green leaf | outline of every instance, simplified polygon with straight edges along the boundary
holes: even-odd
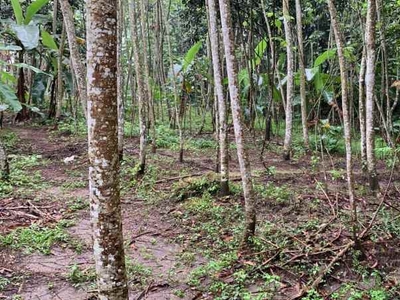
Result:
[[[253,65],[258,66],[261,62],[263,56],[266,50],[267,46],[267,42],[266,38],[263,38],[256,47],[255,50],[255,59],[253,63]]]
[[[0,44],[0,51],[19,51],[23,49],[19,46],[15,45],[10,45]]]
[[[42,41],[43,45],[49,48],[50,49],[54,50],[58,50],[58,47],[51,34],[44,30],[42,30],[41,33]]]
[[[24,23],[24,19],[21,6],[19,2],[19,0],[11,0],[12,7],[13,9],[17,24],[20,25],[22,25]]]
[[[6,71],[0,71],[1,76],[1,80],[3,83],[9,81],[7,82],[15,83],[17,80],[15,76]]]
[[[4,104],[8,105],[16,112],[20,111],[22,108],[22,107],[17,97],[14,92],[9,86],[4,84],[0,82],[0,99]]]
[[[35,72],[36,73],[40,74],[44,74],[48,76],[52,76],[52,75],[41,70],[31,65],[29,65],[25,63],[14,63],[16,64],[11,64],[17,67],[30,69],[31,70]]]
[[[336,54],[337,49],[331,49],[329,50],[328,50],[323,53],[318,57],[317,58],[314,63],[314,67],[320,66],[322,64],[329,59],[333,58]]]
[[[185,56],[183,63],[183,68],[182,66],[183,72],[186,72],[189,66],[193,61],[196,56],[202,45],[202,43],[203,42],[199,41],[191,47]]]
[[[39,27],[36,25],[15,25],[15,23],[12,27],[18,38],[21,42],[26,50],[31,50],[37,47],[39,42]]]
[[[31,21],[34,15],[43,7],[50,1],[48,0],[36,0],[36,1],[30,4],[27,9],[26,14],[25,21],[25,25],[28,25]]]

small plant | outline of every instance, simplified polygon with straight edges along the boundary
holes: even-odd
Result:
[[[134,284],[146,285],[149,279],[152,275],[152,269],[141,264],[135,261],[134,262],[130,261],[132,260],[126,259],[126,265],[127,275],[130,281]]]
[[[311,157],[311,167],[313,171],[316,171],[318,167],[320,160],[319,156],[314,155],[312,156]]]
[[[85,199],[81,197],[78,197],[70,202],[69,203],[68,208],[72,211],[77,211],[89,207],[89,203]]]
[[[63,183],[61,187],[64,190],[72,190],[81,188],[85,188],[87,184],[87,182],[83,180],[84,181],[79,181],[67,182]]]
[[[344,175],[342,170],[337,170],[336,169],[329,171],[329,172],[331,176],[333,181],[336,181],[340,179],[344,179]]]
[[[289,200],[292,193],[289,190],[286,185],[280,186],[281,187],[276,186],[272,183],[268,183],[267,185],[255,185],[255,189],[263,198],[267,198],[276,201],[276,203],[281,204],[286,202]]]
[[[84,283],[93,282],[96,280],[96,275],[95,271],[92,267],[82,270],[78,265],[74,264],[74,265],[70,266],[69,272],[67,275],[67,279],[76,287],[77,287]]]
[[[8,278],[1,276],[0,277],[0,291],[3,291],[11,282]]]
[[[179,289],[174,291],[174,295],[180,298],[184,298],[185,296],[185,292]]]
[[[68,242],[70,239],[68,234],[63,230],[61,226],[57,226],[53,228],[43,227],[45,228],[41,228],[35,224],[27,228],[19,228],[13,231],[9,234],[5,236],[0,236],[0,245],[7,246],[11,247],[15,249],[23,249],[27,253],[31,253],[37,251],[46,255],[50,254],[51,247],[58,242]]]

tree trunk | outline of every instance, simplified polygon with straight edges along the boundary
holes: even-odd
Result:
[[[348,186],[349,200],[352,211],[352,220],[353,238],[356,244],[357,242],[357,208],[354,196],[354,186],[353,171],[351,139],[351,120],[349,112],[349,105],[351,102],[348,97],[348,78],[346,62],[344,51],[344,41],[340,26],[337,20],[337,13],[336,8],[333,2],[335,0],[328,0],[328,4],[331,18],[331,22],[333,29],[336,42],[338,56],[340,69],[342,102],[343,118],[343,123],[345,139],[346,157],[347,182]]]
[[[255,234],[256,219],[254,195],[250,164],[245,146],[242,110],[240,104],[239,88],[237,75],[237,63],[235,55],[235,47],[233,37],[231,13],[229,0],[219,0],[219,4],[221,19],[223,40],[226,62],[228,78],[228,83],[230,95],[232,116],[237,148],[237,152],[242,180],[243,190],[245,201],[245,226],[242,246],[248,245],[251,241],[251,237]]]
[[[307,123],[307,111],[306,88],[305,68],[304,55],[304,45],[302,27],[302,16],[301,5],[300,0],[296,0],[296,14],[297,28],[298,50],[299,63],[300,83],[301,110],[302,126],[303,131],[304,147],[309,151],[309,137]]]
[[[366,141],[367,163],[370,189],[373,191],[379,189],[378,177],[376,172],[375,151],[374,121],[375,72],[375,60],[376,56],[375,49],[375,38],[376,16],[376,0],[368,0],[367,5],[367,15],[365,36],[366,50],[366,75],[365,79],[366,97]]]
[[[364,45],[363,49],[360,68],[359,79],[359,111],[360,131],[361,157],[362,168],[365,172],[367,168],[366,140],[366,131],[365,108],[365,80],[366,58],[366,49]]]
[[[124,22],[123,5],[122,0],[116,0],[118,1],[117,36],[117,87],[118,95],[117,93],[118,111],[118,151],[120,160],[124,159],[123,158],[124,134],[124,114],[125,112],[124,107],[123,74],[122,49],[122,38]]]
[[[293,52],[292,29],[290,16],[289,11],[289,0],[283,0],[283,13],[285,33],[286,44],[287,58],[287,86],[286,99],[285,122],[285,130],[284,151],[283,156],[285,160],[290,160],[291,151],[292,135],[292,129],[293,109],[294,87],[294,61]]]
[[[57,123],[60,119],[62,110],[63,97],[64,95],[63,80],[63,62],[62,64],[66,36],[65,23],[63,23],[62,28],[61,40],[60,43],[57,63],[58,67],[57,84],[57,99],[56,112],[55,117]]]
[[[144,98],[145,96],[145,88],[143,80],[142,62],[140,58],[139,51],[139,45],[137,33],[137,21],[136,16],[135,5],[134,0],[129,0],[129,9],[131,25],[131,37],[133,44],[134,63],[136,76],[139,117],[140,137],[139,164],[138,173],[144,173],[145,169],[146,161],[146,118]]]
[[[87,54],[88,128],[89,184],[91,219],[93,234],[93,244],[97,278],[98,298],[104,300],[117,300],[128,299],[128,291],[126,277],[120,201],[119,174],[118,139],[117,130],[118,124],[117,109],[118,105],[117,100],[117,3],[106,3],[102,1],[88,0],[87,5]]]
[[[3,180],[8,180],[9,176],[9,167],[7,155],[5,147],[3,143],[0,138],[0,179]]]
[[[69,3],[69,0],[59,0],[61,9],[63,15],[68,41],[70,53],[70,57],[75,75],[79,96],[81,103],[83,112],[85,117],[87,116],[87,91],[86,82],[85,67],[81,60],[81,56],[79,52],[79,47],[76,36],[72,9]]]
[[[218,116],[219,126],[218,130],[219,136],[220,176],[221,176],[220,189],[221,194],[225,195],[229,194],[229,161],[228,146],[227,123],[227,116],[225,99],[223,89],[221,74],[221,64],[219,56],[219,44],[216,11],[215,4],[215,0],[207,0],[208,7],[209,19],[209,32],[211,48],[212,60],[216,96],[218,104]]]
[[[150,123],[151,141],[151,149],[152,153],[156,153],[156,136],[155,119],[154,104],[153,95],[150,83],[149,61],[148,56],[148,51],[147,32],[148,32],[147,28],[147,24],[145,16],[145,12],[147,11],[145,0],[139,0],[141,5],[140,14],[140,18],[143,46],[142,44],[143,54],[143,63],[144,81],[145,87],[147,94],[147,112]]]

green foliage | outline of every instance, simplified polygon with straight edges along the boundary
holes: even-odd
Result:
[[[182,69],[184,73],[188,70],[188,68],[195,58],[200,49],[202,45],[202,42],[200,41],[198,42],[192,46],[186,54],[183,60]]]
[[[214,195],[219,191],[219,181],[217,176],[213,173],[210,173],[205,176],[186,179],[175,184],[174,184],[172,196],[174,198],[178,201],[182,201],[188,198],[198,196],[207,193]]]
[[[81,197],[77,197],[77,198],[69,202],[68,207],[71,211],[76,211],[84,209],[89,207],[89,205],[88,201]]]
[[[153,273],[152,269],[136,261],[132,261],[128,259],[126,259],[126,266],[127,274],[129,281],[130,282],[135,285],[139,284],[141,286],[147,285]]]
[[[58,132],[62,134],[86,135],[87,133],[87,125],[85,121],[81,119],[77,120],[73,120],[72,118],[59,122],[58,127]]]
[[[19,0],[11,0],[11,2],[13,9],[17,24],[20,25],[22,25],[24,21],[24,19],[21,6],[19,2]]]
[[[24,20],[25,25],[28,25],[36,13],[42,8],[50,1],[48,0],[37,0],[33,2],[27,7],[25,18],[25,22]]]
[[[328,60],[335,57],[336,55],[337,49],[329,49],[321,54],[321,55],[317,57],[314,63],[314,67],[318,67],[319,66]]]
[[[0,112],[5,110],[9,107],[11,107],[14,112],[19,112],[22,108],[22,107],[18,99],[15,94],[14,90],[9,86],[5,84],[3,84],[0,80]]]
[[[261,197],[276,201],[276,203],[285,203],[290,200],[290,197],[292,193],[288,188],[286,185],[280,186],[276,186],[272,183],[271,182],[266,185],[255,185],[255,191],[261,195]]]
[[[96,274],[94,269],[92,268],[81,269],[77,264],[71,265],[68,273],[67,276],[68,281],[72,283],[74,287],[78,287],[85,283],[91,282],[95,282],[96,278]]]
[[[11,282],[9,279],[0,275],[0,292],[4,290]]]
[[[43,45],[47,47],[52,50],[58,50],[58,47],[56,43],[51,34],[44,30],[42,30],[41,33],[42,41]]]
[[[323,300],[325,299],[321,296],[319,294],[316,290],[312,289],[313,290],[308,291],[306,296],[302,298],[305,300]]]
[[[38,189],[43,188],[42,181],[42,177],[39,170],[33,172],[29,170],[40,165],[44,162],[41,160],[41,156],[37,155],[26,156],[20,155],[9,155],[10,163],[10,175],[8,181],[0,181],[0,197],[7,195],[13,192],[14,188],[33,189]]]
[[[56,226],[53,228],[45,227],[41,228],[35,224],[27,228],[19,228],[4,236],[0,236],[0,246],[8,246],[14,249],[22,249],[26,253],[31,253],[37,251],[44,254],[49,255],[51,248],[55,243],[62,242],[69,242],[69,236],[60,226]]]

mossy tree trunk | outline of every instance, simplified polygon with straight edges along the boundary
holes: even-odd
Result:
[[[231,13],[229,0],[219,0],[219,4],[221,20],[224,49],[226,61],[226,68],[228,76],[228,84],[230,96],[232,116],[234,128],[237,151],[242,181],[244,197],[245,199],[245,226],[242,245],[245,246],[251,243],[251,238],[254,236],[256,223],[255,203],[250,163],[245,145],[245,141],[242,110],[240,102],[237,65],[237,61],[235,55],[235,48],[233,34]]]
[[[91,219],[93,234],[93,241],[94,257],[96,268],[98,296],[100,300],[119,300],[128,299],[128,291],[126,277],[120,201],[119,172],[117,100],[117,2],[89,0],[87,4],[87,56],[88,126],[89,186]]]

